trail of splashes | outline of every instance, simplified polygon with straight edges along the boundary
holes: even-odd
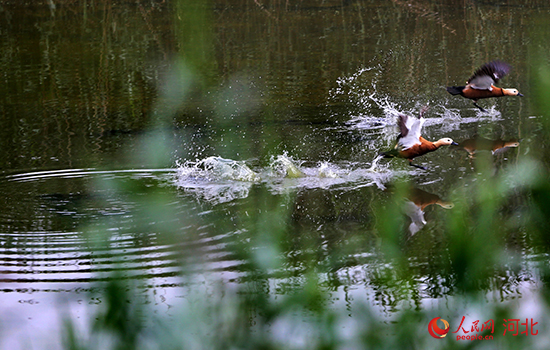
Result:
[[[376,185],[383,190],[385,185],[396,173],[378,165],[379,158],[375,159],[369,169],[361,165],[357,168],[355,163],[347,163],[338,165],[330,162],[322,162],[313,167],[303,167],[303,161],[295,160],[286,154],[281,155],[272,156],[267,166],[262,168],[252,170],[244,162],[218,157],[209,157],[202,160],[192,161],[187,161],[177,165],[175,183],[177,187],[198,198],[216,204],[227,202],[248,197],[251,187],[260,182],[266,186],[274,194],[284,193],[296,189],[327,188],[336,187],[343,189],[354,189]]]
[[[335,179],[340,177],[340,175],[338,171],[338,169],[336,169],[328,162],[323,162],[319,164],[318,175],[319,178],[326,178]]]
[[[187,183],[208,182],[232,181],[249,182],[259,182],[265,174],[261,175],[253,170],[243,161],[238,161],[217,156],[212,156],[201,160],[180,162],[176,161],[178,185],[185,187]],[[271,157],[268,168],[272,171],[268,176],[273,177],[299,178],[305,176],[304,172],[300,169],[301,163],[293,159],[285,153],[285,154]]]
[[[176,162],[177,169],[175,183],[177,187],[199,198],[214,204],[229,202],[241,198],[246,198],[249,194],[250,189],[254,183],[260,180],[260,176],[246,165],[244,161],[237,161],[220,157],[213,156],[201,160],[193,161],[186,161],[182,163]]]
[[[375,172],[379,162],[385,156],[378,154],[376,157],[373,161],[370,168],[367,169],[368,171]]]
[[[337,79],[338,88],[331,92],[333,97],[344,96],[348,100],[350,104],[359,107],[362,112],[357,115],[351,115],[346,125],[354,129],[369,130],[369,133],[374,133],[379,134],[377,145],[373,145],[372,149],[390,141],[394,136],[395,117],[401,112],[401,108],[397,103],[392,101],[389,95],[385,95],[380,92],[378,88],[378,81],[380,75],[385,69],[379,64],[372,67],[360,69],[354,74]],[[372,110],[379,110],[383,113],[373,113]]]
[[[354,104],[358,104],[364,108],[368,108],[370,104],[368,97],[370,94],[370,89],[368,84],[364,84],[361,80],[365,72],[373,71],[374,75],[371,79],[371,86],[372,84],[375,92],[376,90],[375,86],[379,73],[381,70],[380,64],[378,66],[363,68],[351,75],[338,78],[336,81],[338,87],[331,91],[331,97],[335,98],[338,96],[346,96],[350,102]]]
[[[362,68],[352,75],[338,78],[336,82],[338,87],[332,91],[332,97],[339,95],[345,95],[349,97],[350,102],[357,103],[364,108],[369,108],[371,105],[370,101],[374,102],[377,107],[383,110],[385,114],[393,114],[398,113],[397,104],[391,101],[388,96],[379,96],[379,91],[377,87],[378,77],[383,69],[380,64],[372,67]],[[366,85],[361,79],[365,72],[369,72],[373,71],[370,82],[369,80]]]
[[[286,154],[286,153],[276,157],[272,157],[270,163],[270,167],[278,174],[285,177],[292,178],[299,178],[305,176],[303,172],[299,168],[301,164],[295,164],[298,163]]]
[[[177,179],[202,178],[209,181],[218,180],[229,180],[251,182],[255,182],[260,180],[260,176],[246,165],[244,161],[237,161],[216,156],[212,156],[207,158],[193,162],[191,161],[187,161],[182,164],[176,162],[177,168]]]
[[[383,111],[384,115],[397,115],[400,113],[398,105],[390,100],[388,96],[378,96],[376,86],[376,82],[372,83],[374,91],[367,97],[374,102]]]
[[[349,76],[337,78],[336,83],[337,83],[339,88],[345,87],[350,85],[355,82],[358,78],[360,76],[364,73],[375,69],[380,69],[380,65],[376,65],[378,66],[370,67],[365,67],[360,69],[360,70],[353,74]],[[338,88],[335,92],[336,93],[342,93]]]

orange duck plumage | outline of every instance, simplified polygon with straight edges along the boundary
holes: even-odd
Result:
[[[473,104],[482,111],[486,111],[476,103],[478,100],[492,97],[513,96],[523,96],[517,89],[511,88],[501,88],[494,85],[502,78],[510,72],[511,66],[504,62],[496,60],[485,64],[476,70],[472,76],[468,80],[466,86],[451,86],[446,88],[449,93],[453,95],[460,95],[466,98],[473,100]]]
[[[423,115],[427,109],[425,106],[421,111],[419,119],[402,114],[399,114],[398,119],[398,125],[400,129],[400,134],[398,137],[398,141],[394,149],[390,151],[381,153],[380,155],[386,158],[398,157],[407,159],[410,165],[423,169],[426,168],[412,163],[412,160],[427,153],[432,152],[445,145],[459,145],[450,138],[443,138],[434,142],[428,141],[421,136],[421,132],[422,126],[425,121]]]

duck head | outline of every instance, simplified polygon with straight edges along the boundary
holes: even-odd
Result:
[[[438,147],[439,147],[447,145],[453,145],[458,146],[458,143],[454,142],[451,138],[443,138],[433,143]]]
[[[452,209],[454,207],[454,203],[440,200],[439,201],[435,203],[437,204],[443,208],[446,209]]]
[[[511,88],[503,88],[502,90],[504,95],[509,96],[518,96],[523,97],[523,93],[522,95],[517,89]]]
[[[503,147],[519,147],[519,142],[517,141],[509,141],[505,142]]]

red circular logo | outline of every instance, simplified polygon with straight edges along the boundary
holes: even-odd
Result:
[[[445,320],[440,318],[440,317],[436,317],[430,321],[428,326],[428,330],[431,336],[435,338],[444,338],[447,334],[450,328],[449,323]],[[444,325],[443,329],[439,328],[436,321],[440,319],[443,323]]]

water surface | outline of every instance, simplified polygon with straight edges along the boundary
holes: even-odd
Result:
[[[461,291],[460,267],[448,265],[454,256],[447,231],[455,200],[466,192],[475,199],[480,173],[488,169],[495,176],[514,168],[549,141],[542,138],[541,117],[533,111],[530,76],[537,73],[531,62],[532,46],[549,50],[544,24],[550,16],[548,3],[533,1],[517,6],[512,2],[400,1],[264,3],[260,2],[112,2],[108,0],[91,2],[1,3],[0,98],[0,248],[1,336],[3,348],[57,348],[66,314],[85,330],[103,301],[96,293],[115,278],[133,283],[156,312],[168,315],[195,287],[206,289],[207,300],[216,300],[216,293],[208,293],[211,280],[237,289],[252,281],[266,281],[261,293],[274,299],[304,288],[309,271],[317,272],[320,286],[331,296],[332,303],[353,311],[355,302],[368,304],[386,321],[403,308],[431,309]],[[510,261],[479,286],[490,302],[509,302],[524,298],[541,282],[535,263],[542,257],[519,219],[516,231],[503,233],[504,246],[510,253]],[[377,159],[378,152],[392,149],[398,132],[395,125],[399,112],[414,115],[429,104],[423,136],[432,141],[445,136],[467,145],[478,139],[477,148],[448,147],[416,160],[428,170],[410,168],[404,160]],[[527,97],[480,101],[489,112],[480,112],[468,101],[445,93],[444,86],[462,84],[480,64],[493,59],[504,59],[514,67],[500,85],[518,88]],[[402,285],[390,285],[386,277],[401,262],[388,259],[385,242],[395,238],[382,236],[381,223],[396,221],[399,251],[409,274]],[[502,221],[516,220],[528,203],[523,192],[513,192],[502,210]],[[519,142],[493,153],[497,141]],[[256,266],[265,267],[267,275],[257,276]]]

